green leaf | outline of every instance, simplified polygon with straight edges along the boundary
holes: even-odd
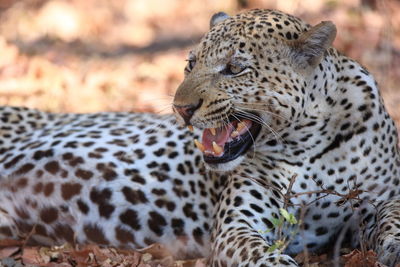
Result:
[[[270,232],[271,232],[272,229],[268,229],[264,230],[259,230],[257,231],[261,234],[266,234]]]
[[[285,241],[281,240],[276,240],[275,243],[268,248],[267,252],[274,252],[275,250],[283,248],[285,244]]]
[[[288,222],[291,224],[297,224],[298,222],[296,218],[293,214],[289,214],[289,218]]]
[[[290,215],[288,211],[282,208],[279,209],[281,215],[283,216],[286,221],[290,222]]]
[[[274,218],[271,218],[270,220],[272,223],[274,227],[275,228],[279,227],[283,224],[283,220],[282,218],[278,219]]]
[[[276,243],[272,245],[268,248],[267,252],[269,253],[274,252],[277,248],[278,250],[278,246],[280,246]]]

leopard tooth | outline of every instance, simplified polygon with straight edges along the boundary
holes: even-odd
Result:
[[[202,152],[206,151],[205,150],[205,148],[203,144],[199,141],[197,140],[199,139],[194,139],[194,142],[197,148]]]
[[[237,125],[237,132],[240,132],[244,127],[245,129],[246,125],[244,122],[239,122]]]
[[[216,129],[214,128],[209,128],[210,131],[213,136],[217,135],[216,134]]]
[[[223,151],[223,148],[221,147],[217,144],[216,143],[214,140],[212,144],[213,148],[213,149],[216,155],[220,155]]]
[[[193,133],[194,129],[192,125],[188,125],[187,127],[189,130],[189,131]]]
[[[236,130],[235,130],[231,133],[231,137],[234,138],[235,138],[241,134]]]

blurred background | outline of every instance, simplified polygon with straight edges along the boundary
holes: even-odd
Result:
[[[57,112],[136,111],[167,113],[171,112],[170,104],[176,88],[183,78],[183,70],[187,53],[208,29],[209,19],[215,11],[223,11],[232,14],[251,8],[275,8],[298,16],[312,24],[331,19],[339,29],[335,45],[340,51],[359,61],[372,72],[380,85],[384,99],[392,116],[400,123],[400,1],[396,0],[211,0],[22,0],[0,0],[0,105],[19,105]]]

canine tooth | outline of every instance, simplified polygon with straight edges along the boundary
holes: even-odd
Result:
[[[239,122],[237,125],[237,131],[240,132],[245,126],[246,128],[246,124],[243,122]]]
[[[192,131],[193,133],[194,129],[192,125],[188,125],[187,127],[191,133]]]
[[[223,151],[223,148],[221,147],[217,144],[216,143],[214,140],[213,143],[212,143],[214,151],[216,155],[220,155]]]
[[[235,130],[231,133],[231,137],[234,138],[235,138],[241,134],[236,130]]]
[[[217,135],[216,134],[216,129],[214,128],[209,128],[210,131],[213,136]]]
[[[199,143],[198,139],[194,139],[194,142],[197,148],[202,152],[206,151],[205,150],[205,149],[204,145],[200,142]]]

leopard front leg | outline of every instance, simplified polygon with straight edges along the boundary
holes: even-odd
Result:
[[[282,253],[278,250],[271,252],[269,250],[274,241],[274,232],[271,228],[272,224],[269,219],[276,217],[283,202],[275,201],[277,197],[270,188],[265,188],[254,181],[247,179],[231,178],[227,187],[223,191],[215,213],[215,221],[212,234],[212,253],[208,262],[208,266],[272,266],[277,267],[298,266],[296,262],[289,256]]]
[[[5,212],[0,209],[0,240],[5,239],[16,239],[18,236],[16,227],[12,220],[9,219],[9,217]]]
[[[372,223],[370,222],[368,227],[365,230],[364,234],[367,238],[368,247],[376,252],[378,257],[378,260],[389,267],[393,267],[400,263],[400,198],[392,199],[378,204],[377,213]]]
[[[10,215],[8,211],[11,206],[12,208],[12,204],[10,200],[12,196],[10,191],[6,190],[6,186],[2,181],[2,177],[0,177],[0,232],[0,240],[5,239],[17,239],[18,237],[18,233],[19,233],[16,226],[16,222],[14,221],[12,216]],[[21,211],[21,213],[22,213],[26,211]]]

